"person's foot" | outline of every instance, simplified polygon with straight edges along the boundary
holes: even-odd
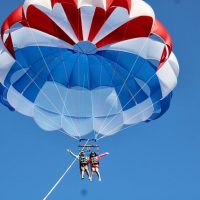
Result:
[[[88,181],[92,181],[92,177],[87,178],[90,180]]]
[[[100,177],[99,178],[99,182],[101,182],[102,181]]]
[[[81,177],[81,180],[84,180],[84,177]]]

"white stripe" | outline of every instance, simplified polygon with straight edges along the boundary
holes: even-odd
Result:
[[[45,111],[36,106],[35,106],[33,114],[33,118],[36,124],[42,129],[46,131],[53,131],[60,130],[62,128],[61,125],[61,117],[60,115],[52,114],[48,113],[50,112],[45,112]]]
[[[32,117],[33,115],[34,108],[34,104],[31,102],[17,91],[14,87],[10,86],[8,90],[7,98],[10,105],[14,108],[15,108],[16,111],[24,115]]]
[[[125,23],[129,21],[132,18],[130,18],[127,10],[121,7],[117,7],[110,16],[107,20],[102,27],[99,32],[94,39],[93,42],[95,44],[109,34]]]
[[[123,117],[123,112],[120,113],[109,117],[99,118],[94,118],[94,128],[95,132],[99,133],[103,135],[111,135],[117,132],[122,128],[124,124]],[[102,127],[105,127],[103,130]]]
[[[49,18],[50,18],[66,33],[76,44],[79,41],[76,35],[73,30],[71,25],[69,21],[61,4],[57,3],[59,4],[55,4],[55,7],[54,5],[52,12],[51,10],[43,9],[42,10],[43,12],[49,16]]]
[[[5,43],[9,36],[9,30],[7,30],[3,35],[3,42]]]
[[[27,14],[27,10],[30,5],[33,5],[37,7],[38,8],[45,8],[51,10],[52,8],[51,4],[51,0],[25,0],[24,4],[23,6],[25,15]]]
[[[78,8],[80,8],[86,6],[100,7],[101,8],[106,9],[107,0],[78,0]]]
[[[80,11],[81,11],[82,28],[83,32],[83,37],[84,41],[87,41],[89,36],[90,31],[92,23],[95,10],[95,8],[90,6],[84,6],[86,7],[81,7]]]
[[[165,48],[165,44],[162,43],[151,39],[146,37],[140,37],[142,38],[137,38],[124,41],[109,45],[103,47],[98,49],[98,51],[107,50],[113,50],[126,52],[136,54],[136,55],[140,54],[140,56],[146,59],[154,59],[160,61],[161,55],[162,57],[163,49]],[[141,47],[143,47],[142,51],[141,52]]]
[[[3,85],[4,83],[4,81],[13,64],[15,63],[15,59],[13,58],[5,47],[4,44],[3,45],[1,38],[0,41],[0,81]]]
[[[131,18],[136,18],[140,16],[149,16],[153,18],[154,20],[155,18],[155,14],[153,10],[150,5],[145,2],[146,1],[138,0],[132,0],[131,3],[130,19]]]
[[[40,10],[44,13],[58,25],[76,44],[78,41],[78,40],[75,33],[74,32],[69,21],[61,4],[59,3],[55,4],[52,10],[51,5],[49,8],[49,4],[47,1],[46,4],[42,1],[38,3],[38,2],[39,1],[35,0],[37,2],[34,2],[34,6]],[[32,1],[28,2],[31,3],[31,2]]]
[[[162,93],[163,98],[165,98],[169,93],[173,91],[177,84],[177,78],[179,74],[179,65],[177,59],[173,53],[172,52],[169,58],[160,69],[157,73],[157,75],[159,79],[161,87]]]
[[[107,20],[95,38],[93,42],[95,44],[105,37],[106,36],[124,24],[133,19],[142,16],[148,16],[152,18],[154,22],[155,18],[155,15],[153,10],[148,4],[143,1],[139,0],[132,0],[132,3],[130,15],[128,13],[127,9],[121,7],[117,7],[115,10]]]
[[[37,45],[41,46],[56,47],[63,48],[72,49],[72,45],[69,44],[62,40],[58,39],[58,38],[45,33],[31,28],[23,27],[15,31],[11,32],[13,44],[15,48],[22,48],[30,46],[37,46]],[[33,33],[34,34],[34,38],[36,39],[38,44],[36,44],[34,39],[32,38],[32,34],[29,33]],[[27,36],[28,34],[28,38]]]
[[[148,98],[148,99],[141,103],[136,105],[136,106],[125,111],[123,111],[124,123],[124,125],[136,124],[141,122],[144,121],[148,120],[149,118],[154,112],[153,104],[150,98]],[[142,111],[147,108],[149,108],[143,112],[140,111]],[[131,117],[134,116],[137,115],[137,117],[133,118]]]
[[[138,55],[138,54],[145,59],[150,59],[160,61],[163,51],[166,46],[166,45],[160,42],[152,40],[153,39],[147,38],[135,38],[137,39],[133,39],[109,45],[99,49],[99,51],[106,50],[113,50],[126,52],[131,53]],[[179,65],[177,60],[174,54],[172,52],[170,56],[168,59],[157,73],[156,73],[159,79],[161,86],[162,94],[163,98],[167,96],[175,87],[177,83],[177,79],[179,72]],[[141,46],[145,46],[141,53]]]

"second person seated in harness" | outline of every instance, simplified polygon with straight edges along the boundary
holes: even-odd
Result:
[[[71,150],[68,149],[67,152],[68,152],[74,157],[78,159],[76,160],[79,160],[80,167],[81,177],[82,181],[84,178],[85,171],[88,176],[88,179],[91,180],[91,176],[88,168],[89,160],[90,159],[86,156],[84,151],[81,151],[79,154],[79,155],[74,154]]]
[[[89,160],[88,158],[88,163],[90,163],[92,173],[91,178],[92,181],[92,175],[93,177],[94,173],[96,173],[99,179],[99,181],[101,181],[101,177],[99,167],[100,163],[99,162],[100,159],[107,155],[109,155],[109,153],[107,152],[103,154],[99,155],[98,155],[94,152],[93,151],[90,155]]]

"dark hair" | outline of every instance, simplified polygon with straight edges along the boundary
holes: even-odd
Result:
[[[85,153],[86,152],[82,151],[78,154],[81,155],[85,155]]]
[[[91,152],[90,154],[90,158],[93,157],[94,157],[99,156],[95,153],[97,152]],[[94,155],[95,156],[93,156],[93,155]]]

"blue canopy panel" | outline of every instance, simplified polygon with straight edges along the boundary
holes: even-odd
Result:
[[[78,51],[51,47],[28,47],[21,49],[16,50],[16,62],[11,69],[6,78],[5,83],[8,88],[12,85],[17,91],[30,101],[34,103],[39,93],[47,81],[48,82],[54,82],[68,88],[77,88],[85,90],[92,90],[105,87],[110,88],[114,88],[119,99],[123,112],[141,103],[150,98],[155,111],[156,116],[150,117],[153,119],[160,116],[163,112],[159,112],[163,107],[168,108],[164,100],[160,102],[162,98],[162,94],[159,80],[156,74],[157,67],[147,60],[139,56],[130,53],[110,50],[97,52],[95,51],[90,51],[90,54]],[[168,103],[168,98],[166,100]]]
[[[1,83],[0,85],[0,103],[7,107],[9,110],[14,111],[14,108],[8,103],[7,98],[7,90]]]
[[[156,108],[156,104],[162,99],[162,93],[159,80],[156,74],[157,66],[155,66],[150,62],[137,55],[125,52],[115,51],[102,51],[98,53],[98,54],[105,58],[108,62],[112,64],[115,71],[118,71],[121,76],[123,81],[123,85],[118,86],[116,90],[125,111],[126,110],[134,106],[128,103],[135,101],[135,104],[138,104],[144,101],[148,98],[151,98],[154,109]],[[132,95],[126,99],[128,91]],[[122,71],[123,68],[124,74]]]
[[[155,107],[155,111],[154,113],[147,121],[147,122],[151,122],[149,121],[155,120],[159,118],[166,113],[170,106],[173,94],[173,93],[172,91],[169,95],[155,104],[154,109]]]

